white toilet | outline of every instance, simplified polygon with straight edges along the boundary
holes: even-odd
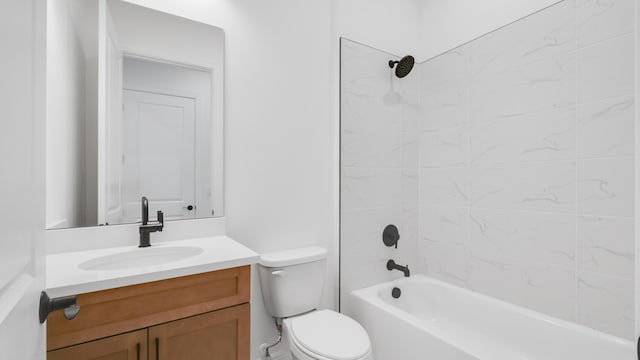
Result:
[[[316,310],[320,303],[326,272],[326,249],[319,247],[309,247],[263,254],[260,260],[259,273],[264,302],[267,310],[274,318],[282,319],[282,334],[296,360],[372,360],[371,345],[367,334],[363,327],[354,320],[342,314],[329,310]]]

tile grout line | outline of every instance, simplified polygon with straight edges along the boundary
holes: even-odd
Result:
[[[578,183],[579,179],[578,170],[578,156],[579,150],[578,122],[577,109],[579,105],[578,102],[578,78],[579,74],[578,67],[578,53],[579,51],[577,29],[578,25],[578,5],[577,1],[574,1],[574,33],[575,47],[574,80],[575,86],[574,90],[575,102],[574,112],[575,142],[575,151],[574,155],[575,163],[575,197],[574,218],[575,222],[574,245],[574,300],[574,321],[578,324],[579,314],[579,306],[580,302],[579,297],[578,262],[579,242],[578,207],[579,187]]]
[[[638,287],[638,277],[640,266],[638,263],[638,252],[640,248],[638,241],[638,211],[639,207],[638,190],[639,190],[638,181],[639,170],[638,155],[639,146],[638,141],[638,106],[637,99],[639,82],[638,73],[639,44],[638,37],[639,26],[638,22],[639,16],[639,6],[637,0],[634,3],[634,43],[635,49],[634,54],[635,60],[634,74],[635,78],[633,99],[634,99],[634,150],[634,164],[635,168],[634,175],[634,193],[635,197],[634,218],[634,271],[633,275],[634,279],[632,282],[634,289],[633,327],[633,333],[634,341],[638,334],[640,327],[638,312],[639,308],[638,303],[640,293]]]
[[[516,161],[508,162],[474,163],[461,163],[437,166],[424,166],[417,168],[420,170],[430,170],[437,171],[456,170],[454,169],[462,170],[466,169],[473,170],[480,170],[487,169],[516,167],[530,165],[555,165],[563,163],[580,161],[583,162],[609,160],[631,160],[635,158],[634,154],[626,154],[624,155],[615,155],[592,157],[573,157],[561,159],[545,160]],[[407,168],[401,166],[389,167],[379,166],[381,167],[369,166],[344,166],[343,169],[364,170],[385,170],[392,171],[403,170]]]
[[[579,45],[577,40],[578,38],[576,29],[576,46],[575,53],[580,51],[585,50],[602,45],[612,41],[618,40],[626,36],[635,35],[633,30],[627,32],[614,35],[613,36],[598,40],[597,41],[583,46]],[[576,19],[577,17],[577,8],[576,10]],[[576,20],[576,28],[577,26],[577,18]]]
[[[615,100],[627,98],[635,99],[635,92],[631,92],[596,98],[590,100],[578,101],[576,96],[575,102],[557,107],[552,107],[523,113],[515,115],[499,115],[492,117],[487,120],[483,120],[477,123],[462,123],[457,125],[451,126],[429,127],[425,129],[419,129],[417,133],[426,133],[453,130],[467,127],[471,129],[484,128],[496,122],[501,122],[521,121],[523,117],[528,117],[561,111],[574,107],[580,107]],[[349,129],[371,129],[376,130],[376,127],[356,127],[354,126]]]
[[[421,181],[421,151],[422,147],[420,135],[422,124],[425,120],[424,118],[425,114],[423,106],[422,88],[423,84],[423,65],[421,62],[418,66],[420,79],[418,88],[419,92],[419,105],[420,103],[418,122],[415,129],[416,133],[417,150],[417,191],[417,220],[416,218],[417,226],[417,245],[416,243],[418,272],[428,276],[425,264],[426,259],[423,260],[424,256],[422,247],[419,240],[422,236],[422,231],[421,212],[422,214],[421,203],[422,190]]]
[[[467,80],[466,87],[466,119],[469,127],[468,146],[468,163],[465,167],[468,172],[468,196],[467,201],[469,205],[466,222],[467,241],[463,242],[466,244],[465,258],[466,262],[466,284],[467,288],[471,289],[470,278],[471,280],[471,270],[472,250],[469,246],[473,240],[471,234],[471,214],[473,194],[472,192],[473,186],[471,166],[472,168],[472,155],[473,157],[472,144],[473,129],[471,126],[472,122],[471,115],[471,102],[472,73],[471,55],[470,51],[466,51]]]

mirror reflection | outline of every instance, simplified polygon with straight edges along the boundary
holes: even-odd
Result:
[[[49,229],[141,222],[141,200],[143,196],[149,199],[149,213],[154,214],[161,209],[166,220],[191,219],[223,215],[222,154],[224,31],[218,28],[117,0],[62,0],[48,2],[47,41],[47,225]]]

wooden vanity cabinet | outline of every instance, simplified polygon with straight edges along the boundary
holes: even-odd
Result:
[[[74,320],[67,321],[60,312],[51,313],[47,326],[48,360],[87,360],[91,359],[110,360],[183,360],[249,360],[250,308],[250,266],[235,268],[84,294],[76,298],[81,311]]]

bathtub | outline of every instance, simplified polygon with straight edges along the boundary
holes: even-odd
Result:
[[[636,360],[635,347],[632,342],[498,300],[427,277],[419,275],[354,291],[351,295],[351,316],[363,325],[371,338],[375,360],[577,360]],[[395,300],[391,295],[392,287],[399,287],[403,293]]]

